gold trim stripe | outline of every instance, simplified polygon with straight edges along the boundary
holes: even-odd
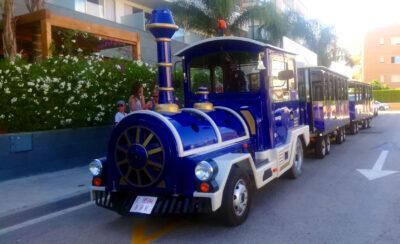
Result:
[[[157,112],[174,113],[179,113],[180,111],[178,105],[174,104],[157,104],[156,106],[156,110]]]
[[[252,135],[255,135],[256,134],[256,130],[255,121],[253,116],[250,111],[246,110],[242,110],[240,111],[241,113],[244,117],[250,128],[250,131]]]
[[[174,65],[171,63],[159,63],[156,65],[163,67],[171,67]]]
[[[174,88],[172,87],[159,87],[158,90],[161,91],[174,91]]]
[[[147,24],[146,27],[147,29],[158,28],[162,28],[173,29],[178,30],[179,28],[178,26],[174,24],[158,23],[154,23],[150,24]]]
[[[199,91],[194,94],[204,95],[208,95],[210,93],[207,91]]]
[[[213,104],[208,102],[204,102],[206,103],[196,103],[192,106],[196,109],[202,110],[205,111],[212,111],[214,108]]]
[[[172,40],[169,38],[157,38],[156,41],[159,42],[169,42]]]

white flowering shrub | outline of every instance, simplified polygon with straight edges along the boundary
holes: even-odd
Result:
[[[65,128],[72,128],[111,124],[116,110],[115,104],[118,99],[127,101],[134,83],[141,83],[145,88],[145,95],[149,96],[155,80],[156,69],[139,61],[105,59],[95,56],[79,57],[67,55],[50,58],[40,63],[30,64],[20,59],[15,62],[11,62],[4,60],[0,61],[0,131],[12,132],[31,131]]]

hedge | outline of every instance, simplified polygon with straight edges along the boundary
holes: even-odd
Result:
[[[374,100],[376,100],[380,102],[392,103],[396,103],[400,102],[400,90],[373,90],[373,94]]]
[[[106,59],[96,56],[89,56],[81,57],[66,55],[62,55],[34,64],[30,64],[21,59],[11,62],[4,60],[0,60],[0,130],[8,132],[14,132],[44,130],[64,128],[73,128],[111,124],[116,111],[115,102],[122,99],[127,102],[133,83],[142,83],[145,88],[145,94],[148,100],[155,81],[156,68],[138,61],[134,61],[118,59]]]

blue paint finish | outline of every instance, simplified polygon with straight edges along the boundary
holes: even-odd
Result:
[[[188,111],[183,111],[177,114],[171,115],[165,115],[171,122],[177,130],[181,138],[183,145],[185,151],[189,150],[218,143],[217,136],[210,122],[203,117],[195,113]]]
[[[274,145],[277,146],[287,143],[288,130],[289,130],[299,125],[299,116],[300,118],[299,109],[299,101],[289,101],[285,102],[273,103],[272,105],[274,112],[274,124],[273,128],[274,132]]]
[[[157,43],[157,48],[158,66],[159,64],[158,73],[158,83],[160,88],[159,95],[159,104],[170,104],[174,103],[174,97],[172,87],[172,60],[170,39],[174,34],[178,28],[175,24],[172,15],[171,11],[167,9],[153,9],[152,16],[148,28],[153,35],[156,39]]]
[[[223,141],[225,141],[238,138],[239,137],[245,136],[245,129],[242,124],[237,118],[236,116],[229,112],[224,110],[218,109],[215,110],[207,114],[211,117],[218,127],[221,134],[222,140]]]

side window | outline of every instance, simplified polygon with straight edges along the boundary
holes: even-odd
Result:
[[[191,90],[193,91],[197,91],[198,89],[198,87],[203,86],[207,87],[209,91],[211,91],[212,83],[211,85],[210,69],[206,68],[191,68],[190,70]]]
[[[312,99],[315,101],[323,101],[324,99],[324,91],[326,91],[326,89],[324,87],[324,82],[323,75],[321,72],[313,71],[311,73],[312,91]]]
[[[289,88],[290,100],[298,100],[298,93],[296,79],[295,58],[287,57],[285,58],[286,64],[286,70],[287,70],[294,75],[289,79],[288,78]]]
[[[354,86],[349,86],[348,91],[349,102],[350,101],[356,101],[356,90]]]
[[[271,62],[271,74],[270,78],[271,80],[270,84],[271,84],[272,95],[273,101],[278,102],[294,100],[298,99],[296,79],[295,78],[295,64],[293,58],[287,58],[285,59],[283,55],[279,54],[272,54],[270,62]]]

